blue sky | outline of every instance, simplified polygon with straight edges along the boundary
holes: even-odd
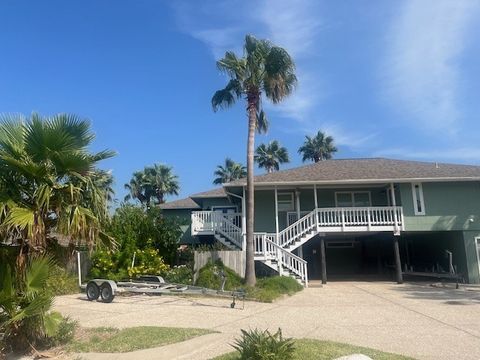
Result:
[[[292,160],[288,168],[302,164],[297,151],[305,136],[321,129],[335,137],[339,149],[338,158],[380,156],[397,158],[480,164],[480,2],[471,0],[339,1],[304,0],[180,1],[87,1],[39,1],[1,0],[0,5],[0,112],[30,113],[34,111],[47,115],[59,112],[71,112],[90,119],[97,136],[94,149],[111,148],[119,155],[103,163],[103,167],[112,170],[116,180],[117,197],[124,198],[123,187],[133,172],[155,162],[171,165],[180,179],[182,196],[212,188],[213,170],[226,156],[245,163],[246,135],[246,116],[242,102],[227,111],[213,113],[210,104],[211,95],[226,83],[225,77],[216,70],[215,61],[227,50],[240,50],[246,32],[268,39],[288,50],[296,60],[299,85],[294,95],[279,106],[264,104],[271,123],[269,134],[257,136],[257,144],[276,139],[289,149]]]

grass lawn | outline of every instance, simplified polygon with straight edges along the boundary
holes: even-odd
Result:
[[[295,353],[292,360],[305,360],[309,359],[322,360],[330,360],[339,357],[359,353],[366,355],[375,360],[413,360],[412,358],[395,354],[380,351],[368,348],[346,344],[328,341],[324,341],[309,339],[301,339],[299,340],[295,340]],[[239,354],[235,351],[215,358],[215,360],[239,360]]]
[[[69,352],[106,352],[110,353],[125,352],[161,346],[169,344],[183,341],[206,334],[213,333],[214,331],[204,329],[182,328],[159,327],[149,326],[142,326],[123,329],[109,328],[81,328],[77,330],[74,340],[65,347]]]

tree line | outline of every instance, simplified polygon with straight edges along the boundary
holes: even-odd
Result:
[[[327,136],[323,131],[319,131],[314,137],[307,136],[302,146],[298,149],[298,153],[302,155],[302,161],[312,161],[316,163],[320,161],[331,159],[338,150],[334,144],[334,140],[332,136]],[[261,144],[255,149],[254,160],[260,168],[266,169],[267,173],[271,173],[280,169],[280,165],[286,163],[290,162],[289,154],[287,148],[280,145],[276,139],[266,144]],[[221,184],[226,183],[246,177],[247,173],[247,168],[240,163],[235,162],[227,157],[224,164],[218,165],[214,173],[214,179],[213,184]]]

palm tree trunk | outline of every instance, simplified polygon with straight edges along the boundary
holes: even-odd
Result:
[[[248,99],[248,103],[247,108],[249,120],[247,151],[247,175],[246,224],[246,269],[245,276],[246,284],[250,286],[254,286],[256,282],[254,256],[254,196],[254,148],[256,124],[256,105],[260,95],[256,93],[255,94],[249,93],[247,97]]]

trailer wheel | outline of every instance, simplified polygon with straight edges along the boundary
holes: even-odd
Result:
[[[113,290],[110,284],[105,282],[105,283],[102,284],[100,288],[100,294],[103,302],[107,303],[111,303],[113,301],[114,297]]]
[[[98,299],[100,295],[100,290],[97,284],[93,282],[89,282],[87,285],[86,290],[87,299],[90,301],[93,301]]]

